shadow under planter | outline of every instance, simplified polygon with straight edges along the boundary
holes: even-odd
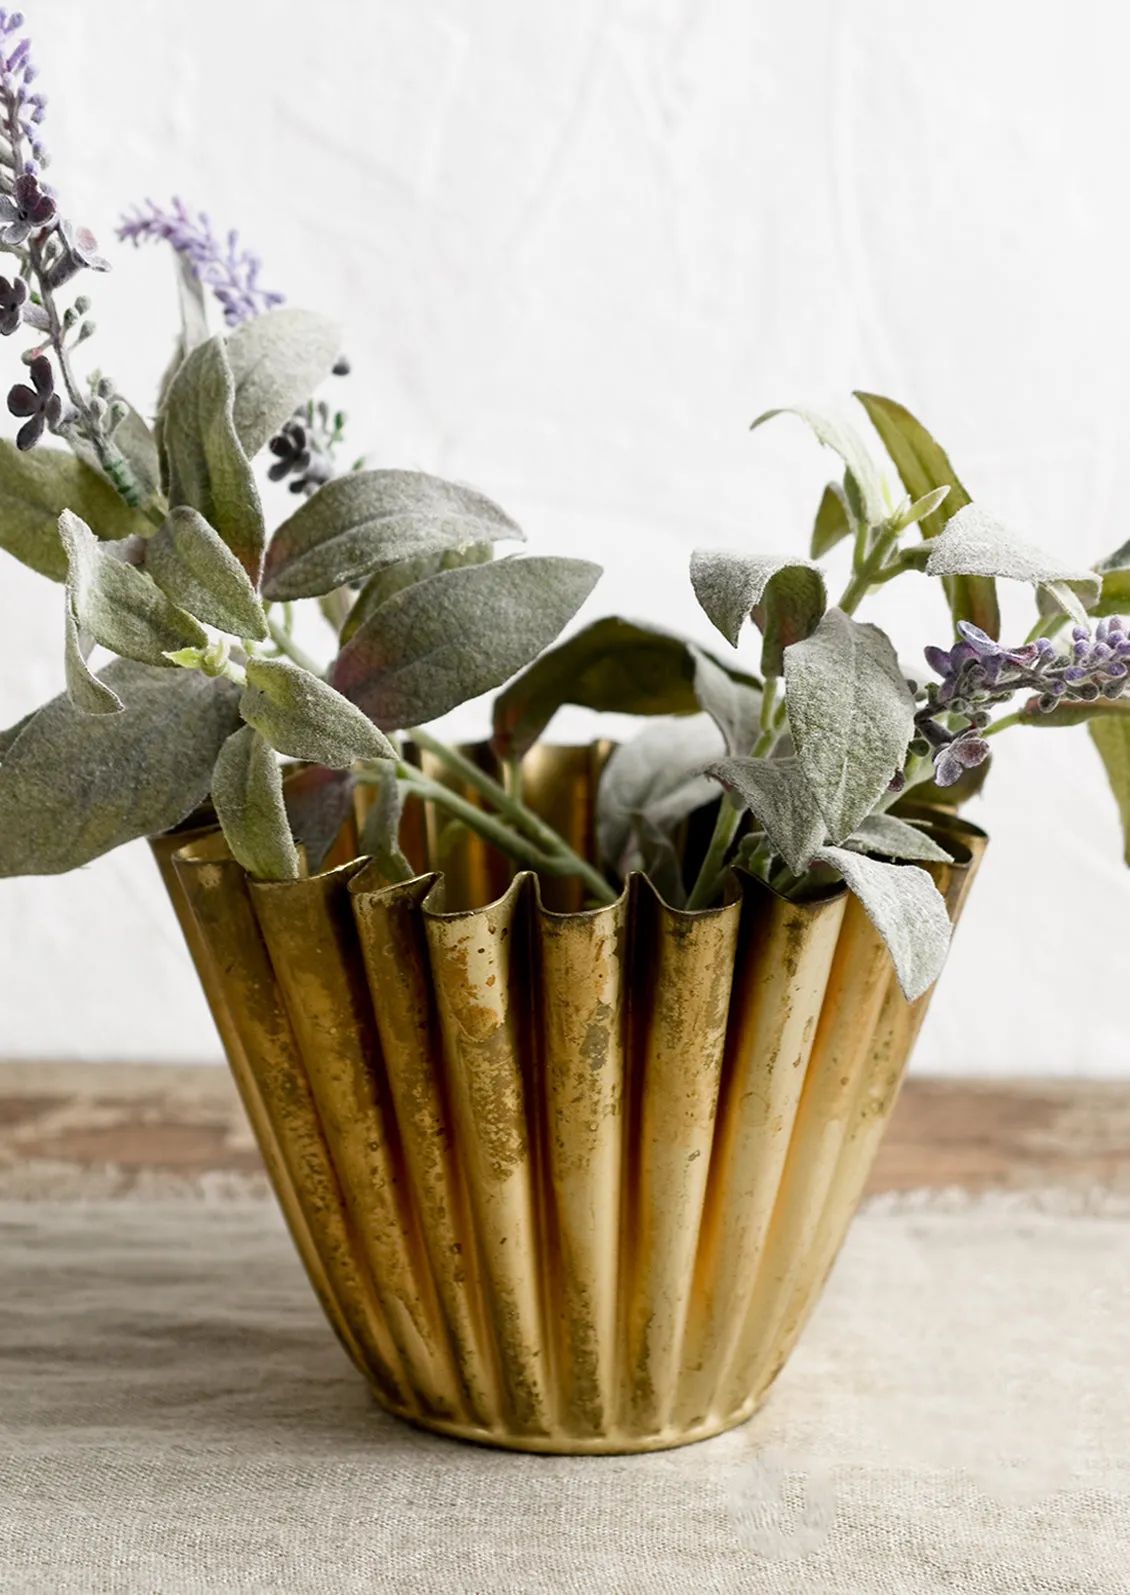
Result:
[[[153,843],[290,1231],[330,1323],[382,1406],[415,1424],[488,1444],[550,1453],[634,1452],[686,1444],[745,1422],[765,1396],[815,1304],[857,1206],[931,994],[906,1003],[886,950],[857,899],[840,887],[812,902],[790,903],[749,875],[738,876],[722,906],[696,913],[670,909],[639,874],[611,906],[566,912],[546,906],[538,877],[521,872],[486,906],[448,909],[444,874],[388,886],[365,858],[289,883],[251,881],[215,829],[175,832]],[[956,861],[928,866],[956,921],[985,845],[984,832],[939,810],[930,823]],[[555,757],[577,782],[577,749],[538,748],[536,765],[549,804]],[[473,877],[481,842],[468,834],[451,870]]]

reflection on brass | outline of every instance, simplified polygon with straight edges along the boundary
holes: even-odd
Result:
[[[336,1332],[383,1407],[417,1424],[488,1444],[562,1454],[642,1451],[689,1443],[742,1423],[758,1406],[796,1341],[841,1246],[895,1100],[930,995],[906,1004],[884,947],[857,901],[842,889],[796,905],[742,874],[721,906],[697,914],[668,908],[643,876],[633,876],[616,904],[586,909],[577,882],[519,872],[466,833],[446,836],[424,804],[413,824],[413,860],[433,872],[390,886],[366,860],[346,860],[314,877],[272,884],[250,882],[214,829],[176,832],[153,843],[283,1210],[310,1278]],[[536,748],[525,762],[526,800],[591,852],[595,783],[605,750]],[[956,921],[985,845],[983,832],[939,810],[925,815],[956,861],[930,867]],[[484,747],[463,750],[491,769]]]

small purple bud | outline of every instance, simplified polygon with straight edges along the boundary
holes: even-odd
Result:
[[[972,737],[961,737],[952,744],[949,752],[967,768],[972,768],[982,763],[989,755],[991,750],[987,741],[982,738]]]
[[[1036,640],[1036,646],[1041,656],[1054,656],[1056,651],[1054,643],[1047,637],[1041,637]]]
[[[1094,635],[1097,642],[1105,642],[1109,626],[1109,621],[1107,617],[1100,618],[1096,626]]]
[[[1085,627],[1077,624],[1072,630],[1072,638],[1076,641],[1090,641],[1090,636],[1089,630]]]
[[[934,671],[940,675],[948,675],[951,665],[950,653],[938,647],[931,645],[924,648],[924,655],[927,662]]]
[[[1112,651],[1104,641],[1097,641],[1093,647],[1091,657],[1093,662],[1101,662],[1111,657]]]
[[[1123,660],[1115,658],[1111,660],[1105,667],[1105,672],[1111,679],[1118,679],[1127,675],[1130,668]]]
[[[1066,682],[1076,683],[1086,680],[1088,672],[1083,666],[1072,666],[1063,671],[1063,677]]]

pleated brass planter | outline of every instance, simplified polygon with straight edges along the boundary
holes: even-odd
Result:
[[[367,861],[349,858],[315,877],[278,885],[251,882],[214,830],[167,835],[154,844],[278,1198],[314,1288],[342,1343],[384,1408],[416,1424],[479,1442],[540,1452],[631,1452],[683,1445],[745,1422],[765,1396],[814,1305],[856,1208],[929,999],[903,1000],[887,952],[855,898],[838,888],[813,903],[792,904],[745,876],[722,906],[696,913],[671,910],[639,875],[612,906],[578,912],[574,884],[517,873],[466,834],[438,872],[390,887]],[[538,748],[530,758],[527,790],[538,809],[585,843],[600,750]],[[956,920],[986,840],[976,828],[939,814],[935,824],[957,862],[930,868]],[[417,814],[416,861],[437,846],[435,816]]]

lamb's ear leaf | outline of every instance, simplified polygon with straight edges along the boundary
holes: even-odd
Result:
[[[288,756],[333,768],[345,768],[358,759],[396,759],[397,751],[366,715],[332,686],[287,659],[249,659],[246,665],[246,684],[239,701],[242,718],[257,729],[275,750]]]
[[[865,817],[844,844],[847,849],[867,853],[877,853],[887,858],[901,861],[952,862],[952,856],[920,828],[889,813],[880,813]]]
[[[957,477],[945,452],[925,428],[903,405],[879,395],[857,391],[854,395],[865,410],[897,470],[907,492],[917,501],[933,490],[947,485],[950,490],[943,502],[919,522],[923,538],[931,539],[940,534],[947,521],[972,501]],[[994,580],[976,576],[953,576],[944,578],[944,586],[955,624],[962,619],[973,622],[993,638],[999,637],[1000,619]]]
[[[1120,567],[1113,567],[1109,569],[1100,569],[1102,586],[1101,595],[1097,603],[1091,606],[1091,616],[1130,615],[1130,568]],[[1120,556],[1125,551],[1119,550]]]
[[[352,813],[356,783],[353,773],[347,769],[333,769],[318,765],[308,765],[283,775],[283,793],[290,828],[296,845],[304,849],[309,871],[312,875],[319,872],[327,855],[337,840],[342,828]]]
[[[668,835],[693,812],[718,799],[717,785],[705,773],[705,767],[723,752],[723,738],[717,727],[706,713],[676,718],[663,718],[650,724],[632,740],[617,747],[606,762],[598,785],[596,831],[599,856],[622,876],[633,867],[639,867],[640,816],[659,832]]]
[[[65,675],[68,696],[75,707],[87,713],[101,714],[122,712],[123,705],[118,695],[91,671],[87,662],[92,646],[90,639],[81,635],[69,594],[65,602]]]
[[[239,638],[263,640],[269,635],[268,620],[245,568],[215,530],[199,512],[185,505],[172,508],[162,528],[145,544],[145,569],[168,598],[203,622]]]
[[[0,765],[20,735],[31,723],[39,711],[32,710],[11,726],[0,730]]]
[[[724,551],[700,550],[692,554],[691,579],[695,594],[708,617],[731,645],[736,646],[745,619],[752,618],[763,633],[761,670],[767,677],[782,674],[784,649],[812,633],[826,607],[826,591],[822,571],[811,562],[789,555],[748,556]]]
[[[0,440],[0,546],[33,570],[53,580],[64,582],[67,572],[67,556],[59,538],[58,518],[68,508],[88,523],[102,540],[114,541],[151,529],[145,518],[129,506],[103,478],[72,453],[41,446],[23,453],[7,440]]]
[[[441,572],[469,565],[486,563],[494,559],[494,549],[491,543],[481,543],[459,550],[452,549],[440,554],[432,554],[398,562],[376,572],[363,584],[340,629],[340,646],[344,646],[359,628],[379,606],[404,589]]]
[[[299,859],[287,818],[280,767],[273,749],[254,727],[246,724],[227,738],[217,756],[211,779],[211,795],[216,814],[234,858],[255,878],[272,882],[299,878]]]
[[[463,567],[438,574],[397,593],[370,616],[339,654],[332,668],[331,683],[384,730],[402,729],[433,720],[460,704],[501,685],[551,644],[591,593],[601,573],[600,566],[584,561],[546,556],[532,556]]]
[[[98,679],[123,702],[121,713],[89,714],[74,706],[65,692],[44,706],[20,727],[0,766],[0,876],[63,873],[86,863],[128,841],[167,830],[186,818],[207,796],[214,760],[225,738],[239,724],[237,695],[230,683],[195,672],[152,667],[119,658],[99,672]]]
[[[195,508],[219,534],[244,567],[254,587],[259,585],[265,539],[264,521],[258,491],[248,457],[240,441],[233,418],[235,387],[224,339],[217,335],[194,349],[182,363],[171,382],[160,411],[158,436],[164,459],[169,504]]]
[[[464,553],[479,545],[501,541],[524,541],[524,533],[498,505],[474,489],[416,471],[386,469],[352,472],[328,482],[277,528],[266,555],[263,594],[274,602],[321,595],[400,562],[449,552]]]
[[[810,554],[813,559],[818,559],[835,547],[844,539],[855,534],[856,528],[855,516],[849,504],[845,489],[835,482],[831,482],[826,485],[817,511],[810,544]]]
[[[824,847],[813,856],[837,871],[860,901],[891,954],[899,984],[907,1001],[914,1001],[925,993],[941,973],[950,946],[951,926],[945,901],[928,872],[917,865],[883,863],[846,848]]]
[[[710,764],[707,772],[739,798],[758,820],[777,853],[795,876],[802,876],[825,836],[825,825],[813,792],[797,761],[744,758],[731,758]]]
[[[234,383],[233,421],[236,434],[248,459],[254,458],[297,408],[305,403],[330,372],[341,351],[341,331],[337,324],[323,315],[298,308],[275,308],[242,322],[227,338],[227,352]]]
[[[844,462],[848,479],[845,484],[849,497],[856,499],[856,516],[871,526],[879,525],[886,517],[887,511],[879,474],[862,439],[846,421],[797,407],[782,407],[766,411],[751,424],[751,431],[776,416],[787,414],[795,415],[805,422],[823,445],[832,449]]]
[[[1031,545],[978,505],[970,503],[955,514],[933,542],[926,568],[927,575],[1001,577],[1027,582],[1044,591],[1066,613],[1085,623],[1087,608],[1099,600],[1102,584],[1101,577],[1093,571],[1077,569]]]
[[[740,757],[749,754],[758,740],[762,705],[762,690],[734,678],[726,669],[700,648],[691,647],[695,670],[694,683],[695,695],[701,708],[710,715],[722,733],[728,754]]]
[[[1130,712],[1120,715],[1097,716],[1090,721],[1088,728],[1092,739],[1102,759],[1110,785],[1118,806],[1124,833],[1124,855],[1126,863],[1130,866]],[[1130,704],[1125,707],[1130,711]]]
[[[607,616],[592,623],[540,657],[496,697],[493,712],[493,746],[500,759],[520,757],[531,748],[560,707],[569,704],[600,711],[648,715],[690,714],[707,707],[696,690],[697,660],[700,655],[748,691],[759,691],[758,679],[723,666],[678,634],[617,616]]]
[[[914,702],[889,639],[875,626],[859,623],[839,609],[829,609],[812,635],[785,651],[785,675],[789,723],[801,767],[815,795],[831,841],[837,845],[851,835],[887,789],[894,774],[902,769],[913,730]]]
[[[119,558],[96,539],[87,524],[67,509],[59,518],[59,535],[68,558],[67,597],[80,633],[125,658],[158,666],[166,664],[166,654],[187,647],[204,647],[208,640],[206,632],[192,616],[175,606],[147,574]]]
[[[393,764],[385,762],[379,768],[374,786],[371,804],[365,819],[360,840],[360,855],[370,857],[388,883],[393,884],[412,879],[416,873],[401,848],[400,835],[404,794]]]

